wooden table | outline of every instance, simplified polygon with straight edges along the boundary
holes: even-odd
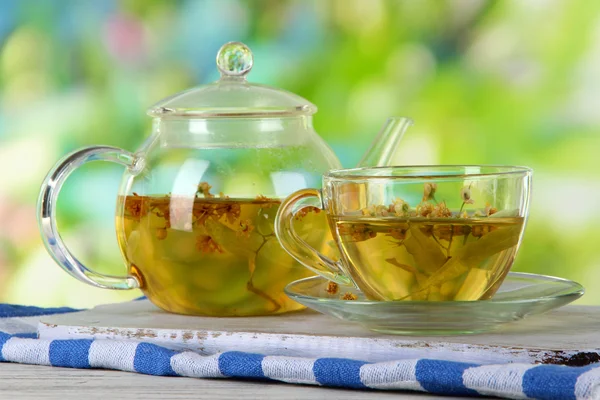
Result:
[[[372,399],[424,400],[442,397],[417,393],[381,392],[349,390],[343,390],[286,384],[238,381],[222,379],[199,379],[172,377],[159,377],[115,371],[101,370],[86,370],[4,363],[0,365],[0,399],[58,399],[62,400],[75,399],[199,399],[230,399],[234,400],[249,399],[275,399],[279,400],[306,399],[314,400],[323,399],[331,400]],[[447,399],[471,399],[473,398],[443,397]]]

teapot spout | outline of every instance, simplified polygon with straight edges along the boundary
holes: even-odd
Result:
[[[402,117],[390,117],[387,121],[371,145],[356,167],[389,166],[394,154],[407,129],[414,123],[410,118]]]

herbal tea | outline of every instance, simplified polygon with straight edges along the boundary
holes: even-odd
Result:
[[[123,215],[116,217],[120,248],[130,267],[130,273],[138,278],[142,285],[142,289],[153,302],[165,310],[177,313],[222,316],[242,316],[280,313],[304,308],[284,295],[283,289],[291,281],[313,275],[311,271],[297,263],[283,250],[274,234],[273,224],[280,201],[259,196],[255,199],[230,199],[222,195],[217,197],[208,193],[209,186],[200,184],[199,191],[204,197],[189,198],[171,196],[153,197],[135,195],[120,198],[124,210]],[[329,231],[324,213],[308,212],[300,215],[295,223],[296,230],[307,242],[322,249]]]
[[[516,252],[524,219],[520,217],[504,218],[476,217],[462,218],[454,217],[449,212],[444,216],[428,218],[418,216],[396,217],[392,215],[372,217],[358,216],[331,217],[342,252],[342,256],[353,278],[369,298],[376,300],[427,300],[431,301],[488,299],[494,294],[503,278],[508,271]]]
[[[528,211],[531,171],[525,168],[511,167],[445,166],[425,166],[421,167],[380,167],[330,171],[323,176],[323,190],[307,189],[295,193],[282,202],[277,218],[277,235],[284,248],[298,260],[331,282],[319,296],[347,301],[357,300],[356,292],[342,292],[338,284],[351,284],[369,299],[377,301],[468,301],[491,298],[499,288],[512,265],[522,238]],[[290,224],[302,203],[306,204],[308,198],[317,198],[325,206],[329,224],[340,253],[340,258],[337,262],[310,248],[293,234]]]

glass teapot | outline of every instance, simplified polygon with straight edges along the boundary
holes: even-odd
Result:
[[[295,94],[268,86],[250,83],[245,79],[254,64],[250,48],[238,42],[224,44],[217,54],[217,65],[222,77],[216,82],[191,89],[164,99],[149,109],[148,113],[153,119],[153,132],[135,153],[112,147],[94,146],[76,151],[61,159],[49,173],[42,186],[38,204],[38,221],[44,243],[49,253],[62,268],[78,280],[97,287],[113,289],[141,289],[152,302],[166,311],[191,315],[240,316],[276,314],[304,308],[284,295],[283,289],[289,282],[314,274],[286,254],[275,237],[274,221],[281,199],[301,188],[320,187],[323,172],[341,167],[339,160],[312,127],[312,116],[317,110],[316,106]],[[112,161],[126,167],[116,204],[116,230],[119,246],[129,273],[123,277],[100,274],[86,267],[67,249],[58,232],[55,216],[57,198],[62,185],[71,172],[88,161]],[[316,208],[309,208],[294,221],[296,231],[310,245],[333,257],[336,253],[324,215]],[[410,121],[405,118],[390,119],[360,164],[366,165],[385,165]]]

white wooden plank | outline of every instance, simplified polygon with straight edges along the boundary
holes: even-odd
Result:
[[[43,317],[38,328],[41,338],[92,338],[144,340],[175,349],[188,349],[207,354],[231,350],[254,352],[269,355],[285,355],[307,357],[344,357],[376,362],[412,358],[431,358],[479,363],[520,362],[548,362],[582,364],[600,359],[599,352],[600,307],[582,306],[568,306],[544,315],[506,325],[496,331],[484,334],[441,337],[406,337],[374,333],[358,325],[342,321],[311,311],[306,311],[278,316],[243,318],[219,318],[182,316],[163,312],[146,300],[123,304],[102,306],[84,312]]]

